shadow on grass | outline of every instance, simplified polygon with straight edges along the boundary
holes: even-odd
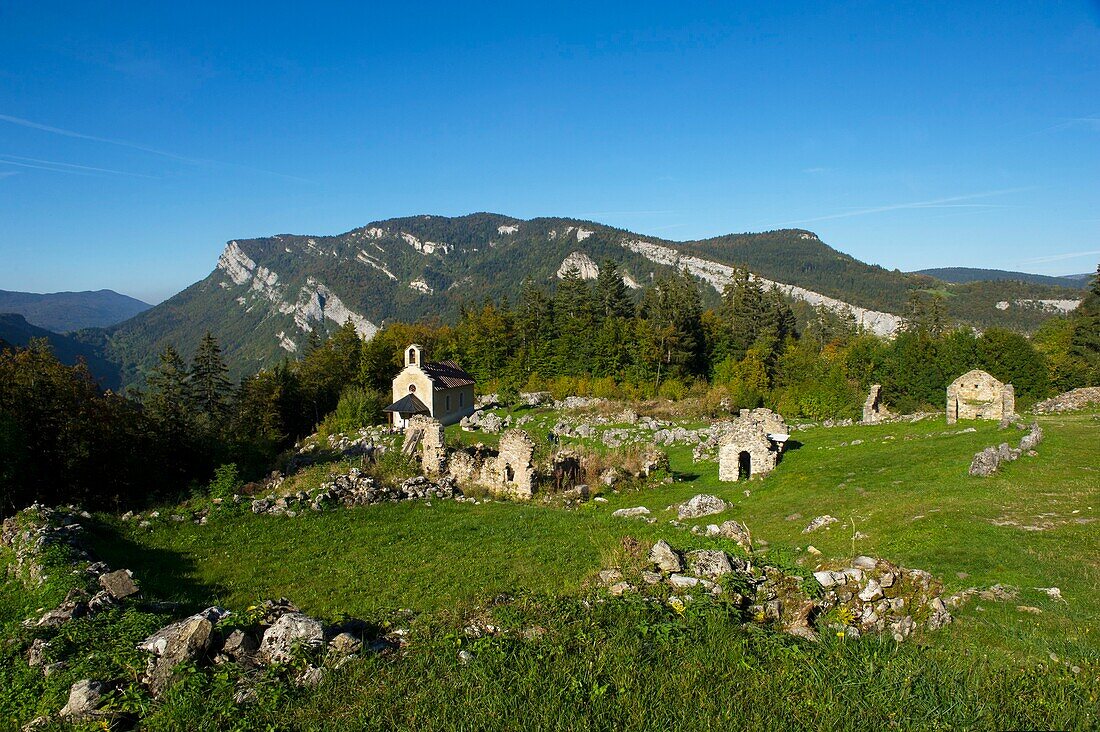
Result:
[[[196,581],[197,567],[194,561],[174,551],[140,545],[131,540],[109,524],[92,520],[89,524],[87,538],[96,557],[108,563],[112,569],[130,569],[146,600],[179,603],[186,611],[198,611],[229,595],[228,588]]]
[[[797,450],[803,447],[804,443],[800,442],[796,440],[789,440],[784,443],[783,447],[783,451],[785,452]]]

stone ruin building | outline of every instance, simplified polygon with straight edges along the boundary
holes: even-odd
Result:
[[[445,445],[443,424],[437,419],[420,415],[410,417],[406,426],[403,454],[410,455],[419,452],[423,474],[433,479],[452,478],[460,484],[476,484],[488,489],[493,495],[521,499],[531,499],[539,482],[534,461],[535,444],[527,433],[519,429],[508,430],[501,435],[499,447],[495,452],[483,447],[448,451]]]
[[[531,499],[536,488],[537,476],[533,462],[535,446],[529,435],[521,429],[510,429],[502,434],[497,455],[485,461],[481,471],[481,484],[490,489],[494,494],[521,499]]]
[[[775,468],[785,444],[789,437],[789,431],[782,417],[769,409],[742,409],[738,418],[732,421],[729,429],[719,440],[719,479],[724,482],[734,482],[765,475]]]
[[[871,387],[867,398],[863,406],[862,418],[861,424],[875,424],[882,421],[889,416],[889,412],[886,408],[881,399],[881,393],[882,389],[881,385],[876,384]]]
[[[960,419],[982,419],[1006,421],[1011,420],[1015,415],[1014,388],[1012,384],[1004,384],[986,372],[975,369],[957,378],[947,387],[946,414],[947,424],[953,424]]]

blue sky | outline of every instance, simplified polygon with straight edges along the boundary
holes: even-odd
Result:
[[[345,6],[202,3],[22,3],[0,4],[0,289],[40,291],[110,288],[156,302],[208,274],[226,240],[282,233],[336,234],[378,219],[421,213],[455,215],[486,210],[518,216],[573,215],[675,240],[791,226],[811,229],[839,250],[887,267],[986,266],[1054,274],[1093,271],[1100,256],[1100,6],[1095,2],[914,3],[894,9],[883,3],[501,3],[356,3]]]

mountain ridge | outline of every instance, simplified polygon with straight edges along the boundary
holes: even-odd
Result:
[[[61,334],[88,328],[105,328],[115,325],[151,308],[150,304],[109,289],[90,291],[66,291],[50,293],[36,293],[0,290],[0,313],[16,313],[22,315],[30,324]]]
[[[526,278],[546,288],[556,282],[567,259],[584,262],[591,278],[606,259],[614,260],[634,293],[656,278],[685,267],[700,279],[705,304],[714,305],[734,266],[745,265],[767,286],[775,285],[796,301],[849,310],[867,328],[886,336],[900,328],[910,291],[948,290],[948,306],[965,309],[981,304],[980,317],[964,318],[984,327],[1018,321],[1028,328],[1050,315],[1018,304],[1045,297],[1067,297],[1068,289],[1006,282],[982,287],[949,285],[929,277],[898,272],[863,263],[826,245],[813,232],[797,229],[730,235],[689,242],[674,242],[580,219],[541,217],[525,220],[501,214],[483,212],[455,218],[423,214],[376,221],[341,234],[325,236],[286,234],[228,241],[210,275],[152,309],[87,339],[101,338],[107,355],[122,366],[124,383],[139,383],[163,346],[169,343],[186,355],[193,351],[205,329],[218,335],[236,377],[299,354],[310,331],[328,332],[350,319],[365,338],[390,321],[430,318],[453,322],[464,306],[490,298],[516,298]],[[1011,303],[1006,310],[994,308],[996,300]]]
[[[1053,276],[1005,270],[964,267],[945,267],[916,270],[913,274],[927,275],[943,281],[959,284],[965,284],[978,281],[994,281],[1013,280],[1031,283],[1083,289],[1087,287],[1088,274],[1082,275]]]

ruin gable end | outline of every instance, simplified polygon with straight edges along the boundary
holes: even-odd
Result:
[[[946,419],[948,424],[953,424],[959,420],[981,419],[1005,421],[1014,417],[1015,411],[1014,388],[1012,384],[1004,384],[986,372],[975,369],[959,377],[948,386],[946,394]]]

